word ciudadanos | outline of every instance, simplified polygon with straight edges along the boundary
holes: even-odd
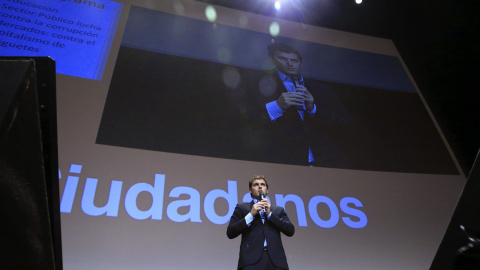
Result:
[[[83,192],[78,190],[82,165],[71,164],[68,177],[67,175],[59,210],[63,213],[71,213],[75,203],[80,199],[80,209],[88,216],[99,216],[118,217],[120,209],[125,211],[132,218],[138,220],[164,220],[164,208],[166,192],[165,187],[166,176],[162,174],[155,174],[153,183],[136,183],[129,187],[124,187],[123,181],[111,180],[109,194],[97,192],[98,179],[88,177],[82,180]],[[173,188],[168,192],[169,202],[166,206],[166,217],[173,222],[189,222],[199,223],[203,222],[201,213],[203,204],[203,214],[211,223],[219,225],[226,224],[229,220],[238,202],[237,181],[227,180],[227,190],[217,189],[208,191],[203,198],[197,189],[185,186],[178,186]],[[360,200],[353,197],[344,197],[337,203],[328,197],[319,195],[308,199],[307,209],[303,198],[294,194],[274,194],[275,200],[275,205],[284,207],[289,203],[294,203],[299,227],[307,227],[309,223],[307,216],[307,210],[309,219],[317,226],[323,228],[332,228],[342,222],[348,227],[358,229],[364,228],[368,222],[367,216],[363,210],[363,206]],[[250,193],[246,193],[241,201],[246,202],[251,202]],[[228,212],[217,206],[226,202],[228,206]],[[107,202],[100,206],[96,205],[95,201]],[[148,205],[144,204],[145,198],[149,196]],[[318,209],[329,209],[319,213]],[[122,209],[121,206],[122,196],[124,196]],[[288,215],[293,218],[292,211]],[[141,196],[141,200],[136,200]]]

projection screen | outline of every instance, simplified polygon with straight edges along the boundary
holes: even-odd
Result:
[[[51,56],[57,63],[57,96],[62,237],[64,269],[234,269],[237,265],[240,237],[229,241],[226,235],[228,221],[237,203],[251,201],[247,183],[254,174],[264,174],[270,185],[268,197],[272,204],[284,207],[296,229],[294,237],[282,237],[290,269],[427,269],[433,259],[465,183],[465,177],[392,41],[312,26],[206,4],[198,1],[108,0],[2,0],[0,12],[0,41],[3,56]],[[266,47],[273,42],[286,43],[302,54],[302,76],[312,81],[317,111],[326,115],[320,131],[309,142],[317,147],[314,163],[294,158],[297,148],[291,141],[289,130],[279,132],[271,128],[272,122],[264,110],[266,102],[277,100],[271,95],[276,83]],[[342,120],[330,123],[328,117]]]

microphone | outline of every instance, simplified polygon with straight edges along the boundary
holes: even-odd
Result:
[[[299,84],[300,86],[300,76],[298,75],[293,75],[291,76],[290,77],[290,78],[296,88]]]
[[[299,86],[301,86],[301,79],[300,74],[290,75],[291,82],[292,81],[295,88]],[[297,106],[297,110],[301,111],[305,111],[306,110],[304,101],[303,104],[301,106]],[[295,91],[296,93],[296,90]]]
[[[265,214],[264,210],[266,209],[262,209],[262,211],[260,213],[261,218],[263,219],[265,218]],[[260,192],[259,195],[262,201],[265,197],[265,196],[263,192]]]

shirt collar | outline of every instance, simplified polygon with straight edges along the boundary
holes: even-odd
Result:
[[[282,81],[283,82],[285,82],[288,78],[288,82],[289,80],[291,83],[291,81],[290,77],[287,76],[277,69],[276,70]],[[303,84],[303,77],[300,73],[300,84],[304,85]]]

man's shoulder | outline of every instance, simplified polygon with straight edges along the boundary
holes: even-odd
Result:
[[[241,208],[246,208],[250,209],[251,207],[251,203],[253,202],[241,202],[243,203],[238,203],[237,206]]]
[[[283,207],[279,206],[272,205],[271,207],[272,211],[276,210],[277,211],[282,211],[285,209]]]
[[[236,205],[235,212],[240,213],[243,215],[245,215],[249,212],[251,211],[251,207],[250,203],[239,203]]]

